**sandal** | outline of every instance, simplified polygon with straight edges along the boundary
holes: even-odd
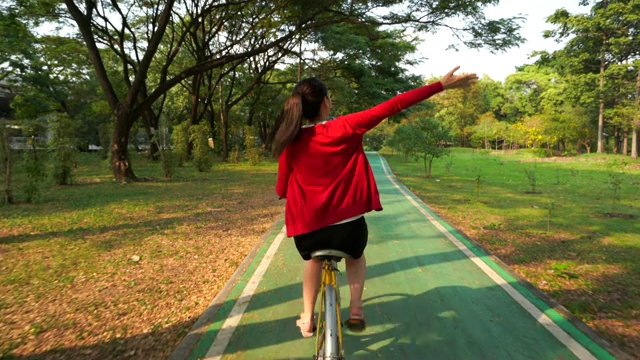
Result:
[[[310,324],[310,321],[301,319],[300,317],[296,322],[296,326],[299,327],[301,334],[305,339],[314,335],[316,329],[315,324],[312,328],[311,332],[304,330],[307,329],[309,324]],[[314,321],[312,320],[311,320],[312,323]]]
[[[366,323],[363,316],[361,315],[352,315],[344,324],[350,331],[355,332],[363,332],[366,327]]]

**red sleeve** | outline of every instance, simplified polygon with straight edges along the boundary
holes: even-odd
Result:
[[[287,159],[287,149],[286,147],[279,157],[278,166],[278,170],[276,186],[276,191],[277,195],[281,198],[286,198],[287,192],[287,186],[289,179],[290,172],[290,168]]]
[[[386,118],[395,114],[444,90],[441,82],[437,82],[422,87],[411,90],[396,96],[376,106],[369,109],[344,116],[343,119],[357,133],[361,135],[373,128]]]

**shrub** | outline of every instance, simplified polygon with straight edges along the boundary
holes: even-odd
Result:
[[[245,156],[250,164],[254,166],[259,164],[261,160],[260,154],[260,150],[259,146],[256,141],[257,139],[257,132],[255,128],[251,126],[244,126],[245,152]]]
[[[50,147],[52,151],[51,161],[53,170],[52,175],[55,183],[59,185],[67,185],[73,183],[73,171],[76,165],[76,160],[77,152],[75,134],[75,125],[71,119],[65,115],[52,116],[49,122],[49,128],[51,132]]]
[[[208,124],[202,123],[203,124],[194,125],[189,128],[189,139],[193,144],[193,164],[199,172],[209,171],[214,163],[208,141],[210,132]]]

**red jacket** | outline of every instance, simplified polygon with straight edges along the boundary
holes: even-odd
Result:
[[[372,171],[363,149],[362,141],[364,133],[376,126],[384,119],[401,111],[443,90],[443,86],[439,81],[401,94],[368,110],[338,117],[330,121],[302,128],[294,141],[287,146],[279,158],[279,162],[276,191],[281,198],[286,198],[285,221],[288,236],[301,235],[374,210],[378,211],[382,210],[378,191]]]

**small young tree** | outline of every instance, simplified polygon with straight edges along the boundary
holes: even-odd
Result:
[[[171,138],[172,147],[175,154],[177,158],[178,166],[183,166],[188,161],[189,151],[189,130],[188,121],[183,122],[173,126],[173,132]]]
[[[198,171],[201,172],[209,171],[213,165],[213,161],[211,151],[208,142],[209,135],[211,132],[207,123],[201,123],[203,124],[194,125],[189,128],[190,140],[193,144],[193,163]]]
[[[411,129],[408,124],[403,124],[398,126],[395,131],[391,137],[387,142],[387,145],[397,150],[402,153],[405,161],[408,160],[412,150],[411,145]]]
[[[113,133],[112,124],[110,123],[104,123],[99,125],[98,129],[99,143],[99,148],[98,153],[101,159],[104,160],[108,159],[110,153],[109,148],[111,144],[111,134]]]
[[[9,204],[13,203],[12,186],[12,160],[9,134],[8,127],[3,120],[0,124],[0,157],[2,164],[3,190],[3,195],[0,204]]]
[[[177,161],[177,158],[169,145],[171,141],[166,119],[164,116],[159,121],[159,130],[152,130],[152,137],[151,141],[158,147],[158,155],[160,159],[164,175],[167,178],[172,178],[174,174]]]
[[[422,160],[426,178],[431,176],[432,163],[434,159],[442,157],[449,154],[450,150],[447,146],[451,139],[450,132],[441,123],[434,119],[428,118],[420,118],[416,122],[401,126],[408,126],[408,144],[405,145],[410,148],[409,153],[413,156],[416,161]]]
[[[25,149],[22,156],[22,166],[26,175],[26,182],[21,186],[26,198],[26,202],[31,203],[39,199],[40,195],[40,185],[46,178],[45,154],[44,145],[40,139],[34,135],[30,135],[28,139]]]
[[[22,155],[22,160],[20,166],[26,175],[26,181],[22,184],[21,189],[24,192],[27,202],[33,202],[39,198],[40,194],[40,185],[46,178],[46,174],[45,157],[46,153],[44,149],[47,144],[43,141],[46,127],[42,117],[51,112],[50,104],[47,98],[41,94],[25,88],[22,93],[16,96],[11,103],[16,123],[26,141]]]
[[[389,143],[389,140],[392,139],[395,130],[397,125],[388,121],[384,121],[384,122],[374,128],[368,132],[364,136],[363,143],[365,150],[376,151],[381,150],[384,145]]]
[[[56,184],[61,185],[70,185],[73,181],[73,173],[76,163],[77,150],[75,141],[75,125],[71,119],[65,114],[58,114],[50,117],[49,124],[49,129],[51,133],[50,146],[52,153],[51,159],[53,168],[52,176]]]
[[[249,163],[249,164],[254,166],[260,164],[260,151],[259,146],[256,142],[258,133],[254,126],[244,126],[244,134],[245,156]]]

